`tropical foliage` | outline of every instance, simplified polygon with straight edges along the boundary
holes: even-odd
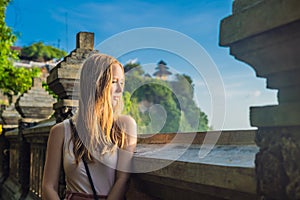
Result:
[[[146,76],[140,64],[136,63],[131,63],[124,66],[126,78],[124,97],[124,113],[131,115],[136,120],[139,129],[139,133],[148,133],[159,132],[163,133],[168,132],[172,132],[205,131],[209,129],[207,115],[195,104],[193,84],[191,77],[184,75],[176,74],[174,80],[170,81],[166,81]]]
[[[4,94],[8,96],[9,100],[11,100],[13,95],[16,95],[24,92],[29,89],[32,85],[32,78],[40,75],[40,68],[29,68],[31,69],[23,68],[17,68],[12,65],[14,61],[18,60],[18,52],[11,49],[11,48],[16,40],[17,39],[11,28],[6,25],[5,20],[5,14],[6,8],[10,1],[11,0],[0,1],[0,89]]]
[[[64,51],[54,47],[53,46],[45,45],[41,42],[39,42],[32,44],[33,45],[23,47],[19,56],[22,59],[26,60],[30,60],[34,61],[43,62],[55,59],[58,60],[59,60],[67,55],[68,54]]]

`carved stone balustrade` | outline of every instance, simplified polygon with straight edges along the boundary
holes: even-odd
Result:
[[[29,181],[29,192],[27,196],[27,199],[41,199],[42,191],[42,179],[45,161],[47,142],[49,133],[52,126],[55,125],[55,120],[56,119],[52,118],[51,119],[42,121],[35,126],[24,130],[23,135],[26,140],[29,144],[30,148],[30,154],[29,161],[30,165],[29,172],[30,170]]]
[[[21,177],[20,170],[21,170],[20,163],[21,156],[20,151],[21,148],[19,140],[19,132],[18,128],[5,132],[5,136],[6,138],[9,142],[9,178],[5,180],[5,181],[2,187],[1,194],[2,199],[12,200],[16,199],[20,199],[22,195],[22,184],[20,181],[20,175]],[[23,196],[25,195],[24,193]]]
[[[191,145],[179,142],[174,142],[175,136],[179,134],[188,137],[193,137],[193,133],[162,134],[150,135],[143,135],[143,138],[138,138],[138,144],[134,158],[134,168],[146,172],[132,174],[130,188],[126,198],[130,200],[141,199],[149,200],[162,199],[170,199],[179,200],[183,199],[196,200],[201,199],[206,200],[237,199],[235,200],[246,199],[253,200],[258,198],[256,191],[255,166],[254,161],[258,148],[255,144],[254,140],[256,131],[223,131],[217,143],[209,153],[203,158],[199,158],[199,152],[206,134],[213,134],[213,132],[200,132],[195,135]],[[168,149],[167,151],[159,151],[163,148]],[[149,169],[155,169],[148,172]],[[175,159],[178,155],[182,155]]]

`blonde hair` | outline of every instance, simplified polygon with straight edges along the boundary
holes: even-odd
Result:
[[[123,148],[125,143],[125,134],[120,124],[116,121],[123,108],[123,102],[121,97],[120,99],[115,107],[112,106],[111,99],[112,69],[111,70],[113,64],[117,64],[124,70],[122,65],[113,57],[103,54],[95,54],[88,58],[83,64],[80,76],[80,82],[79,109],[75,116],[76,128],[78,131],[79,138],[73,135],[71,139],[74,143],[73,150],[77,164],[83,156],[89,161],[93,161],[92,152],[101,150],[101,155],[110,152],[114,152],[118,147]]]

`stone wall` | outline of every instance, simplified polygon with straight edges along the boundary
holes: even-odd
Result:
[[[250,65],[255,71],[257,76],[266,78],[267,84],[267,88],[274,89],[278,89],[278,105],[257,107],[252,107],[250,111],[251,122],[252,126],[258,127],[256,142],[260,149],[256,156],[256,171],[258,194],[264,199],[300,199],[300,162],[299,158],[300,148],[300,139],[299,135],[300,131],[300,95],[299,91],[300,81],[300,59],[299,55],[300,49],[300,0],[235,0],[233,4],[233,11],[232,15],[222,20],[220,32],[220,44],[223,46],[229,46],[231,55],[240,60]]]

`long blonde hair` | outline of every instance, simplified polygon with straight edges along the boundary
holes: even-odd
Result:
[[[125,134],[120,124],[116,121],[123,108],[123,102],[121,97],[115,108],[112,106],[111,99],[112,69],[112,64],[118,64],[123,70],[123,66],[113,57],[103,54],[95,54],[88,58],[83,64],[82,69],[81,67],[80,81],[79,109],[74,118],[76,123],[76,128],[78,131],[79,138],[73,135],[71,139],[74,143],[73,150],[77,164],[83,156],[89,161],[93,161],[92,152],[101,150],[101,155],[110,152],[114,152],[118,147],[123,149],[125,142]]]

